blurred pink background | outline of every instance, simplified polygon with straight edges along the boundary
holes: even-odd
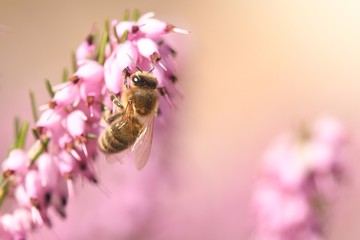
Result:
[[[4,159],[13,138],[13,119],[15,115],[25,119],[31,119],[28,89],[35,90],[39,106],[48,99],[44,83],[45,77],[55,83],[60,81],[61,72],[65,66],[70,67],[70,54],[86,36],[95,22],[101,29],[105,19],[122,18],[123,10],[138,8],[143,12],[154,11],[158,18],[191,31],[190,36],[174,35],[170,37],[178,53],[181,84],[187,95],[177,112],[173,131],[153,147],[159,149],[166,143],[167,152],[152,158],[144,171],[136,172],[132,164],[110,165],[102,160],[98,166],[103,186],[111,192],[109,198],[97,187],[86,183],[78,186],[78,196],[68,206],[68,221],[55,221],[54,231],[44,230],[34,235],[32,239],[72,239],[119,239],[121,229],[127,227],[126,216],[136,216],[136,212],[127,212],[117,199],[121,199],[122,193],[136,189],[144,201],[139,203],[140,215],[147,212],[144,202],[149,205],[149,216],[142,221],[141,231],[127,239],[248,239],[251,234],[251,217],[249,207],[253,185],[260,166],[263,151],[277,134],[289,128],[296,129],[302,122],[310,121],[322,113],[332,114],[344,123],[350,134],[348,153],[349,177],[341,191],[337,202],[330,208],[328,235],[330,239],[356,240],[360,234],[358,224],[360,217],[360,175],[358,158],[360,148],[360,103],[359,99],[360,79],[360,2],[327,0],[283,1],[256,0],[252,1],[76,1],[11,1],[1,0],[0,8],[0,99],[2,139],[0,143],[0,155]],[[127,185],[128,190],[124,190],[123,177],[128,175],[132,185]],[[147,184],[153,180],[156,192],[149,191]]]

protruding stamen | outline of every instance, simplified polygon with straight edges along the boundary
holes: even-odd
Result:
[[[178,28],[171,24],[167,24],[166,29],[165,27],[165,32],[172,32],[184,34],[188,34],[190,33],[189,31],[184,29]]]
[[[64,89],[72,84],[71,82],[68,82],[66,83],[54,86],[53,87],[53,91],[56,92],[60,91]]]
[[[88,151],[86,145],[87,144],[81,144],[84,154],[86,157],[87,159],[88,157]]]
[[[77,84],[80,80],[79,76],[74,75],[70,77],[69,80],[71,82],[74,84]]]
[[[34,223],[38,225],[42,225],[44,223],[40,213],[39,209],[37,209],[37,208],[33,206],[32,208],[31,206],[31,216]]]
[[[53,100],[48,103],[48,107],[51,109],[55,109],[55,108],[57,105],[56,101]]]
[[[73,143],[66,143],[65,146],[65,150],[70,153],[73,157],[79,161],[81,160],[81,158],[74,148],[74,147]]]
[[[159,64],[161,68],[162,68],[166,71],[167,71],[166,67],[160,62],[161,58],[160,54],[158,52],[154,52],[154,53],[150,55],[150,59],[153,64]]]
[[[159,53],[155,52],[149,56],[151,57],[150,58],[151,62],[155,64],[156,63],[158,63],[161,59],[161,57]]]
[[[93,34],[89,34],[86,39],[87,42],[89,46],[93,45],[94,41],[94,37]]]
[[[160,62],[157,63],[161,66],[160,67],[164,69],[164,71],[167,71],[167,68]]]
[[[135,25],[133,25],[131,31],[133,34],[137,33],[139,30],[139,26]]]
[[[37,209],[40,209],[40,203],[38,199],[34,198],[30,198],[30,204]]]
[[[14,175],[15,173],[15,171],[13,170],[7,170],[3,172],[3,177],[7,179],[4,181],[3,182],[0,187],[0,189],[2,189],[8,181],[8,179],[9,177]]]
[[[74,186],[73,182],[72,177],[71,178],[67,178],[66,180],[68,192],[68,195],[69,199],[73,199],[75,194]]]
[[[86,104],[90,111],[90,117],[93,117],[94,116],[93,107],[94,102],[95,98],[94,96],[87,96],[86,100]]]
[[[184,98],[184,93],[181,87],[177,84],[174,85],[175,90],[182,99]]]
[[[73,150],[70,150],[71,155],[76,159],[79,161],[81,160],[80,156],[78,154],[75,150],[76,149],[71,149]]]
[[[165,97],[165,99],[168,103],[170,108],[174,108],[174,105],[171,100],[167,91],[165,87],[160,87],[162,88],[159,88],[160,95],[164,97]]]
[[[184,98],[184,93],[180,86],[177,83],[178,80],[176,76],[174,75],[170,75],[172,76],[169,76],[170,81],[174,84],[174,87],[176,91],[181,98]]]

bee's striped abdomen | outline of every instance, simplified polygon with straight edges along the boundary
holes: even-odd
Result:
[[[137,137],[140,130],[139,128],[124,122],[122,126],[121,123],[115,123],[117,124],[110,125],[101,135],[99,139],[99,147],[101,151],[108,154],[117,153],[122,151],[130,147],[135,142]]]

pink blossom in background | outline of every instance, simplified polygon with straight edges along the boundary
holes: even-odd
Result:
[[[264,240],[312,240],[325,239],[324,227],[325,219],[325,209],[336,195],[339,181],[343,173],[343,149],[346,139],[346,135],[342,125],[336,120],[328,116],[317,119],[311,127],[305,127],[296,134],[289,132],[279,137],[266,152],[264,158],[264,165],[253,196],[253,203],[256,221],[256,230],[255,239]]]
[[[176,74],[173,58],[175,57],[174,50],[167,45],[162,35],[172,32],[188,33],[164,22],[154,19],[151,12],[133,21],[123,21],[112,20],[111,24],[114,28],[105,30],[105,34],[110,34],[104,39],[94,39],[94,33],[90,34],[78,47],[75,54],[74,71],[66,82],[49,87],[52,96],[50,101],[46,104],[41,106],[42,113],[33,128],[36,140],[32,147],[27,151],[23,150],[23,144],[17,142],[2,165],[3,175],[1,199],[7,196],[15,196],[16,205],[11,213],[2,213],[0,220],[0,239],[26,239],[29,232],[42,226],[53,227],[53,215],[48,213],[54,210],[60,218],[66,218],[67,214],[66,209],[69,201],[76,197],[77,182],[87,181],[97,185],[101,180],[98,173],[97,162],[99,156],[97,148],[97,138],[103,127],[101,122],[104,105],[113,110],[112,103],[109,99],[109,92],[121,95],[122,86],[128,74],[137,71],[136,65],[146,72],[155,66],[154,74],[158,79],[161,102],[166,101],[169,105],[160,110],[165,111],[171,107],[176,96],[174,81]],[[115,201],[124,207],[113,219],[123,219],[120,224],[116,222],[119,227],[117,235],[127,237],[138,234],[139,228],[144,226],[151,214],[156,194],[151,196],[158,183],[159,168],[155,167],[141,178],[135,174],[136,170],[127,168],[122,174],[123,183],[121,183],[123,190],[120,195],[113,193]],[[158,157],[160,153],[154,153],[152,158]],[[106,213],[107,218],[113,213]],[[162,149],[156,148],[158,152]]]

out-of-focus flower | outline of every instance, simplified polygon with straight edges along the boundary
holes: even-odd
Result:
[[[174,32],[188,33],[187,31],[176,28],[171,25],[152,18],[154,14],[145,14],[136,21],[123,21],[111,20],[110,29],[106,29],[104,34],[105,38],[100,40],[92,33],[82,42],[76,51],[74,58],[74,72],[67,81],[54,86],[50,85],[48,90],[51,94],[51,100],[40,108],[43,112],[35,124],[34,131],[36,142],[28,153],[19,148],[13,149],[2,165],[3,174],[1,202],[8,192],[13,194],[19,207],[11,214],[5,214],[0,217],[0,239],[25,239],[28,231],[43,225],[51,227],[52,223],[49,214],[49,209],[53,207],[60,217],[66,218],[66,204],[74,195],[74,182],[80,178],[86,179],[96,185],[99,181],[94,166],[98,153],[96,140],[101,130],[100,122],[104,105],[112,110],[112,103],[109,96],[113,93],[120,95],[125,78],[139,67],[146,71],[153,67],[160,68],[153,72],[159,80],[159,91],[164,98],[160,100],[170,102],[169,88],[176,85],[170,76],[174,76],[174,57],[173,50],[167,45],[162,37],[165,33]],[[129,201],[133,199],[133,193],[129,192]],[[171,70],[170,75],[166,70]]]
[[[307,239],[323,239],[323,218],[324,205],[329,202],[336,193],[338,176],[343,174],[342,152],[346,137],[345,131],[339,122],[330,117],[322,117],[317,120],[310,129],[302,129],[298,135],[289,133],[280,136],[267,151],[264,158],[264,167],[260,178],[255,190],[253,201],[256,220],[256,239],[298,240]]]

